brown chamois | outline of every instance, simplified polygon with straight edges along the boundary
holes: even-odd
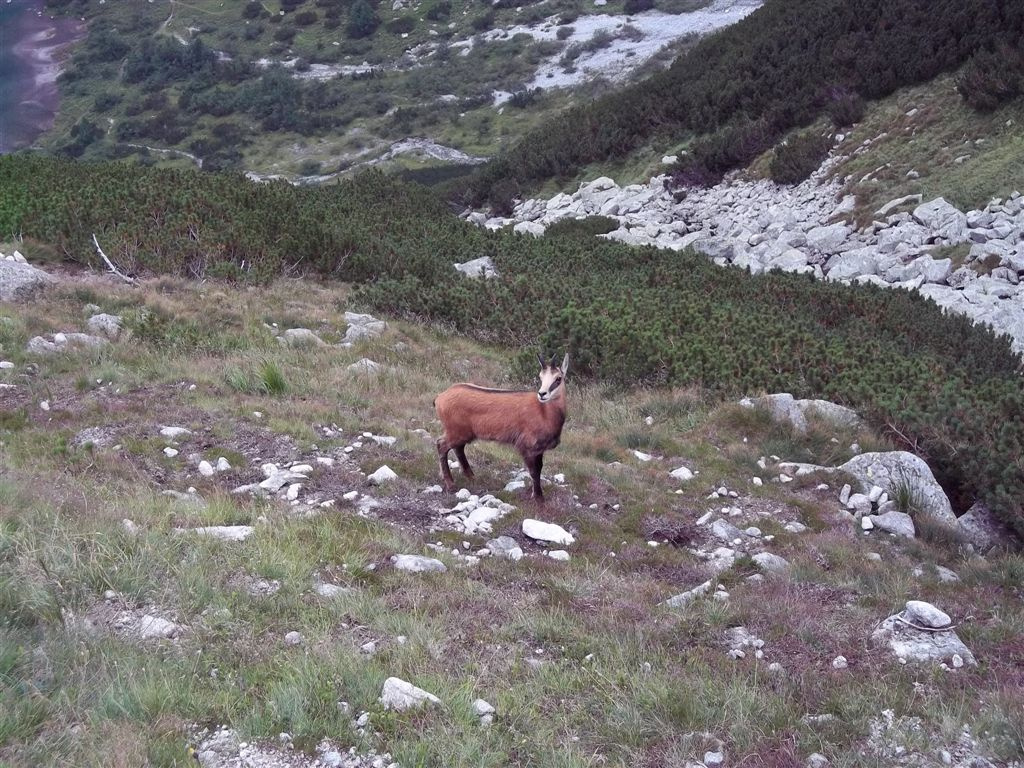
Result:
[[[433,403],[445,432],[436,443],[442,480],[448,492],[454,490],[454,483],[448,461],[448,453],[453,450],[466,477],[473,478],[474,474],[466,458],[465,446],[475,440],[486,440],[510,444],[518,450],[532,479],[532,498],[542,502],[541,476],[544,452],[558,446],[566,414],[565,381],[569,359],[566,354],[560,367],[555,366],[555,356],[548,363],[538,355],[541,367],[538,392],[491,389],[465,383],[455,384],[440,394]]]

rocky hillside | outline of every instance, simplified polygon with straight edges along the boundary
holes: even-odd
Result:
[[[88,30],[67,64],[59,84],[63,105],[54,128],[38,143],[48,151],[92,158],[134,157],[144,162],[246,170],[261,177],[280,176],[303,183],[321,183],[344,171],[376,164],[419,170],[476,164],[547,115],[643,73],[658,70],[699,37],[735,22],[759,7],[759,0],[626,0],[482,5],[464,0],[396,0],[384,3],[290,0],[222,4],[210,1],[133,4],[51,0],[49,8],[83,17]]]
[[[1024,620],[1020,590],[1024,562],[980,508],[957,520],[927,464],[873,434],[848,408],[781,395],[725,402],[699,389],[607,389],[569,381],[569,417],[562,445],[547,456],[548,505],[527,502],[517,458],[500,446],[471,446],[477,479],[451,497],[438,488],[432,397],[454,380],[530,386],[529,379],[507,381],[509,352],[406,323],[355,313],[346,288],[287,279],[262,288],[158,278],[129,284],[109,274],[59,270],[48,278],[13,258],[0,265],[21,282],[0,304],[0,661],[0,758],[7,764],[270,766],[504,765],[579,766],[1012,765],[1024,758]]]

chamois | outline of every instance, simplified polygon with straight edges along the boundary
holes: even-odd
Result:
[[[561,366],[556,366],[554,355],[548,363],[538,354],[540,385],[537,392],[492,389],[466,383],[455,384],[440,394],[434,401],[435,409],[444,429],[443,436],[436,442],[442,481],[449,492],[455,488],[447,456],[453,449],[466,478],[473,478],[474,474],[465,456],[465,446],[477,439],[510,444],[518,450],[532,479],[532,498],[543,503],[541,480],[544,452],[558,446],[566,414],[566,401],[563,384],[568,370],[569,356],[565,355]]]

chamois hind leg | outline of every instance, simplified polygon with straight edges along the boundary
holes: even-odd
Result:
[[[468,462],[465,452],[465,444],[453,446],[453,448],[462,470],[467,479],[471,479],[475,476],[473,471]]]
[[[544,503],[544,497],[541,485],[541,475],[543,463],[543,453],[536,455],[527,455],[523,457],[532,480],[532,492],[531,497],[539,503]]]
[[[448,462],[448,455],[452,448],[446,436],[442,436],[436,442],[441,478],[442,482],[446,490],[450,492],[454,490],[454,482]]]

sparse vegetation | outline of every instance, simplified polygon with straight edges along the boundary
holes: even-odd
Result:
[[[296,759],[326,738],[341,748],[388,750],[401,765],[534,765],[553,768],[682,763],[717,747],[762,765],[822,751],[836,764],[875,753],[869,725],[883,708],[921,719],[909,751],[952,746],[968,724],[984,755],[1020,760],[1020,581],[1024,563],[1018,554],[968,562],[946,547],[865,539],[836,514],[835,493],[750,482],[758,455],[784,438],[799,455],[837,449],[826,439],[786,436],[763,414],[716,403],[717,395],[696,388],[611,390],[571,378],[569,423],[545,470],[566,473],[566,487],[552,485],[546,516],[579,531],[569,563],[554,563],[533,546],[518,564],[491,557],[467,568],[450,551],[487,538],[429,529],[435,500],[419,491],[436,480],[435,451],[411,426],[432,428],[430,400],[469,363],[474,381],[501,386],[529,383],[506,375],[508,351],[403,322],[352,349],[290,351],[266,335],[265,322],[343,329],[341,310],[352,306],[334,287],[290,279],[259,287],[165,277],[134,288],[92,278],[79,290],[72,279],[37,302],[0,309],[16,332],[3,338],[4,354],[22,350],[28,329],[77,327],[86,302],[117,312],[142,304],[213,331],[228,317],[241,342],[225,356],[136,335],[93,358],[40,359],[34,376],[16,374],[18,398],[55,404],[49,415],[33,405],[22,428],[0,433],[0,759],[16,768],[40,765],[187,765],[195,725],[228,725],[249,743],[279,747],[279,733],[290,733]],[[748,582],[756,566],[747,557],[712,580],[730,594],[670,610],[658,603],[709,578],[706,564],[689,552],[708,534],[692,520],[721,506],[706,494],[721,483],[741,493],[728,503],[772,512],[757,522],[794,567],[790,575]],[[934,601],[951,614],[982,666],[957,673],[901,664],[864,644],[877,623],[912,595]],[[262,478],[260,462],[284,459],[290,446],[333,457],[365,430],[398,437],[393,449],[369,445],[312,479],[338,499],[336,506],[293,515],[294,507],[226,493],[234,485]],[[439,695],[444,706],[414,714],[385,712],[377,701],[384,678],[399,675]],[[264,359],[289,373],[289,390],[279,397],[240,393],[224,383],[224,369],[257,370]],[[502,448],[474,446],[479,490],[501,488],[516,460]],[[176,639],[141,641],[117,621],[145,612],[172,619],[184,628]],[[722,643],[726,631],[740,624],[765,640],[764,658],[731,659]],[[424,552],[447,562],[446,574],[407,575],[388,567],[396,552]],[[245,542],[224,542],[170,529],[232,523],[256,525]],[[235,468],[229,476],[201,478],[184,457],[193,450],[211,458],[225,454]],[[165,459],[157,430],[165,422],[192,428],[177,458]],[[400,475],[391,489],[369,489],[359,472],[386,462]],[[350,377],[345,367],[366,355],[395,371],[372,380]],[[519,535],[520,519],[537,514],[514,493],[498,492],[518,508],[494,531]],[[349,487],[381,500],[367,519],[339,497]],[[106,379],[113,364],[123,378],[85,395],[74,390],[77,376]],[[657,446],[666,459],[639,463],[618,438],[628,432],[628,444]],[[104,426],[113,442],[72,448],[78,431]],[[469,707],[478,696],[496,705],[495,723],[484,730]],[[159,494],[194,484],[207,504],[189,505]],[[666,476],[678,461],[702,473],[685,485]],[[841,445],[872,442],[868,432],[831,431]],[[355,590],[330,600],[313,592],[324,581]],[[935,564],[957,569],[962,582],[948,585],[934,576]],[[784,531],[775,518],[801,521],[812,529],[797,537]],[[830,666],[840,652],[851,661],[848,673]],[[360,736],[351,722],[365,711],[368,730]],[[283,642],[291,630],[306,638],[299,648]],[[884,562],[864,559],[869,546]]]
[[[16,231],[54,245],[68,257],[95,264],[91,235],[96,232],[121,269],[202,276],[214,264],[232,264],[236,278],[265,282],[280,274],[321,274],[361,284],[359,299],[368,306],[402,316],[439,323],[478,338],[525,349],[519,362],[532,367],[528,344],[572,351],[577,374],[615,384],[698,385],[735,396],[763,389],[822,397],[855,407],[880,428],[901,436],[925,457],[962,508],[983,497],[1010,524],[1024,531],[1024,475],[1016,459],[1024,450],[1024,426],[1006,415],[1024,411],[1024,384],[1008,341],[960,316],[948,316],[917,294],[816,282],[808,277],[772,273],[755,279],[738,271],[723,271],[699,256],[562,237],[539,239],[488,233],[452,217],[438,199],[375,173],[330,189],[296,189],[286,184],[252,185],[235,176],[139,169],[115,165],[76,165],[73,174],[62,161],[29,156],[0,158],[0,231]],[[491,255],[505,279],[481,284],[458,277],[451,264]],[[177,195],[189,200],[191,214],[181,216]],[[154,226],[150,211],[164,211],[163,226]]]

